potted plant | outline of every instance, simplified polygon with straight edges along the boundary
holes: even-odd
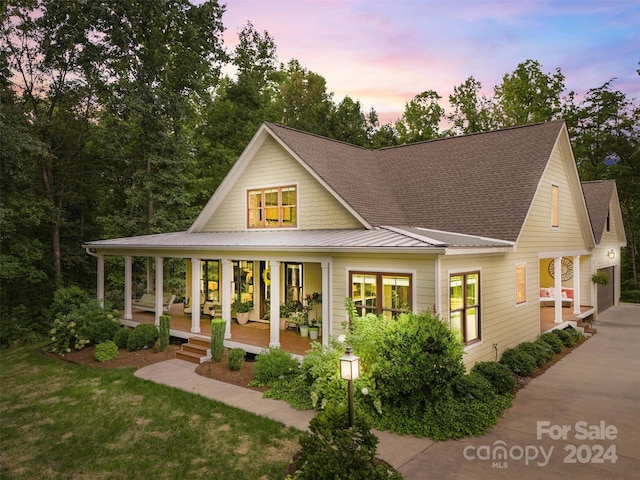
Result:
[[[290,300],[280,304],[280,330],[286,330],[288,321],[293,313],[298,309],[299,302],[294,301]]]
[[[317,340],[320,334],[322,320],[321,317],[317,317],[319,318],[314,318],[309,321],[309,338],[312,340]]]
[[[232,303],[232,309],[235,311],[237,320],[239,324],[243,325],[247,323],[249,318],[249,313],[253,308],[253,301],[245,301],[237,300]]]
[[[308,315],[308,311],[305,309],[293,312],[290,316],[290,321],[298,326],[301,337],[308,337],[309,333]]]

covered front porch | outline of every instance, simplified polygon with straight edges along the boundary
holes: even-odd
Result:
[[[575,327],[577,323],[583,321],[587,318],[592,315],[594,311],[593,307],[582,305],[578,307],[580,313],[575,313],[574,307],[563,307],[561,313],[562,317],[560,322],[556,322],[556,315],[555,308],[552,306],[548,307],[541,305],[540,310],[540,334],[556,329],[562,329],[569,325]]]
[[[238,347],[248,352],[257,354],[270,346],[270,327],[268,323],[251,321],[244,325],[232,321],[230,326],[231,338],[225,340],[225,347],[231,348]],[[210,317],[204,317],[200,319],[200,333],[192,333],[192,319],[184,314],[182,304],[175,304],[171,306],[169,315],[171,316],[170,332],[171,336],[187,340],[192,337],[210,337]],[[280,348],[295,355],[304,356],[311,347],[312,341],[307,337],[301,337],[297,329],[290,328],[280,331]],[[121,318],[121,323],[132,328],[141,323],[155,324],[155,313],[133,309],[131,319]]]

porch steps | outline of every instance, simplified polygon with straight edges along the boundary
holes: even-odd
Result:
[[[591,336],[596,334],[597,333],[597,329],[590,327],[590,324],[581,320],[576,323],[576,327],[577,327],[582,330],[585,336]]]
[[[191,363],[200,364],[210,358],[210,340],[205,337],[190,337],[188,342],[182,345],[180,350],[175,353],[176,358],[191,362]]]

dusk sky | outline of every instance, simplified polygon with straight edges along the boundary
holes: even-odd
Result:
[[[640,55],[640,0],[369,0],[220,0],[228,6],[222,20],[226,28],[225,43],[230,52],[237,43],[237,34],[249,20],[259,32],[268,31],[275,41],[279,62],[286,63],[295,57],[303,67],[323,76],[327,82],[327,90],[334,93],[334,101],[338,102],[346,95],[360,101],[365,112],[373,107],[378,113],[383,124],[401,117],[406,102],[425,90],[435,90],[443,97],[442,105],[447,107],[449,94],[470,76],[481,82],[485,96],[493,96],[493,86],[501,83],[502,77],[527,59],[538,60],[545,74],[553,74],[558,67],[565,76],[565,86],[581,96],[589,89],[598,87],[615,76],[614,88],[625,92],[629,99],[640,99],[640,77],[637,72]]]

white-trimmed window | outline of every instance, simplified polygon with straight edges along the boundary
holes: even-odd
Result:
[[[297,226],[297,189],[295,185],[276,187],[249,190],[247,194],[247,228],[292,228]]]
[[[551,185],[551,227],[559,227],[559,185]]]
[[[473,344],[481,341],[480,279],[480,271],[450,274],[450,320],[452,329],[461,333],[465,345]]]
[[[349,278],[351,289],[351,297],[359,315],[363,316],[368,313],[383,314],[391,319],[399,314],[412,311],[412,278],[411,274],[399,273],[357,272],[349,272]]]
[[[527,302],[526,263],[515,264],[515,281],[516,303],[518,305],[523,304]]]

